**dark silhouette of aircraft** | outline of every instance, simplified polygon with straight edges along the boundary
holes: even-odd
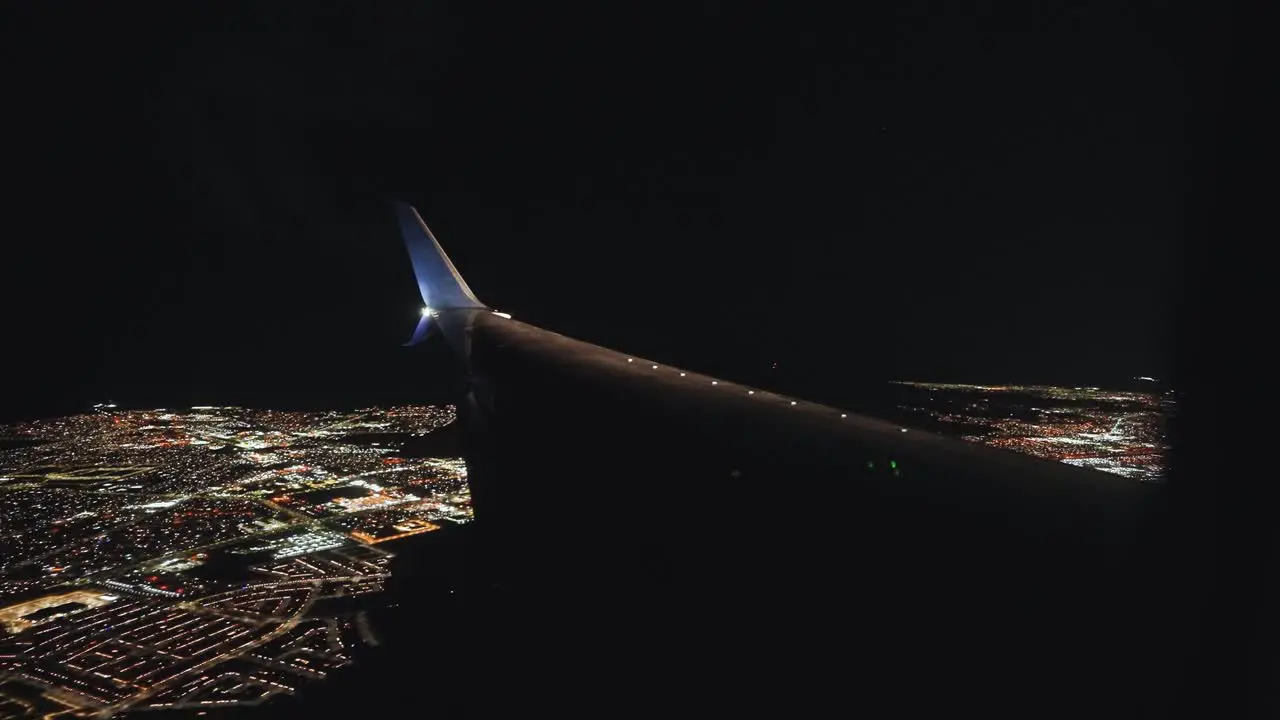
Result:
[[[425,305],[412,345],[438,333],[452,349],[461,383],[459,411],[476,512],[469,571],[475,578],[470,661],[477,673],[461,707],[467,716],[543,712],[574,716],[823,716],[934,717],[976,713],[984,717],[1133,717],[1152,711],[1150,688],[1162,671],[1147,616],[1160,599],[1148,568],[1162,487],[955,440],[585,343],[522,322],[477,300],[413,207],[396,208]]]

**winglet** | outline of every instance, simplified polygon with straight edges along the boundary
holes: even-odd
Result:
[[[424,312],[410,340],[403,344],[404,347],[414,346],[420,343],[427,337],[431,330],[435,328],[436,324],[430,322],[431,317],[428,313]]]
[[[431,312],[450,309],[469,308],[483,309],[487,307],[476,298],[419,215],[415,208],[403,202],[394,202],[396,212],[424,304]],[[409,344],[416,344],[427,329],[428,319],[425,315]]]

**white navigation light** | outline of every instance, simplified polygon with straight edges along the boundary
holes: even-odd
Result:
[[[791,401],[790,404],[794,406],[795,405],[797,404],[796,401]]]
[[[423,317],[427,317],[431,315],[432,309],[428,306],[423,306],[421,313]]]
[[[847,414],[842,413],[840,417],[843,418],[847,418]]]
[[[754,395],[754,390],[749,390],[748,393],[750,395]]]
[[[908,431],[907,428],[901,428],[901,432],[905,432],[904,433]]]
[[[656,364],[651,366],[653,370],[658,368],[658,364],[657,366]]]
[[[506,319],[510,319],[513,317],[508,313],[496,311],[492,311],[493,314]]]
[[[711,380],[711,384],[716,385],[718,385],[718,381],[713,380],[712,382]]]
[[[634,362],[635,361],[631,358],[627,358],[627,362],[632,363],[630,362]]]
[[[680,375],[681,377],[685,377],[686,375],[686,373],[685,372],[681,372]]]

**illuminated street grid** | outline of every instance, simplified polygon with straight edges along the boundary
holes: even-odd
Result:
[[[385,542],[472,520],[470,495],[461,458],[410,458],[401,451],[405,442],[442,428],[455,420],[452,407],[405,407],[317,413],[267,411],[225,407],[131,412],[100,404],[89,414],[0,427],[0,436],[27,441],[0,452],[0,708],[68,708],[78,716],[106,717],[124,710],[207,709],[256,704],[323,678],[353,661],[352,648],[377,642],[362,611],[321,618],[308,617],[318,601],[378,593],[391,572]]]
[[[908,390],[909,401],[901,407],[935,430],[1001,448],[1146,481],[1162,481],[1165,476],[1165,460],[1168,444],[1165,422],[1174,410],[1174,397],[1171,391],[1126,392],[1087,388],[1068,388],[1041,386],[995,386],[901,383]]]

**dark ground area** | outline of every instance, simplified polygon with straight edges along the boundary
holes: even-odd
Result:
[[[52,714],[65,709],[65,706],[44,698],[42,689],[35,686],[13,681],[0,682],[0,717],[8,717],[21,718],[25,716],[18,711],[30,708],[34,711],[24,717],[56,716]],[[6,711],[13,714],[7,716]]]
[[[376,443],[383,447],[397,447],[403,457],[456,457],[461,454],[460,434],[456,422],[421,436],[411,433],[362,433],[350,435],[343,438],[344,442],[363,445],[372,445]],[[453,398],[442,400],[442,404],[448,404]]]

